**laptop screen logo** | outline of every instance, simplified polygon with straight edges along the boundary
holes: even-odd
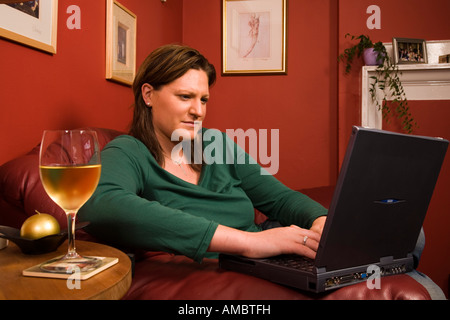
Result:
[[[402,200],[393,198],[387,198],[389,199],[385,199],[374,201],[374,203],[384,204],[389,205],[397,204],[406,202],[406,200]]]

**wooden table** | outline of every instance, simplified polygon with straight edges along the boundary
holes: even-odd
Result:
[[[30,277],[26,277],[21,274],[23,270],[63,254],[67,253],[67,241],[60,246],[57,251],[39,255],[24,255],[14,243],[10,242],[7,248],[0,250],[0,300],[50,300],[54,299],[61,300],[80,300],[91,299],[96,300],[109,299],[113,300],[122,298],[128,290],[131,284],[131,262],[129,257],[119,250],[105,245],[91,242],[77,240],[76,243],[77,252],[82,255],[91,256],[116,257],[120,260],[118,263],[86,280],[80,281],[80,289],[69,289],[67,285],[67,280],[63,279],[57,279]]]

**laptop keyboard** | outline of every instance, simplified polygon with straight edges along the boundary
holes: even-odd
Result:
[[[296,255],[281,255],[283,256],[279,256],[266,259],[265,262],[286,267],[310,272],[314,270],[314,260],[302,256]]]

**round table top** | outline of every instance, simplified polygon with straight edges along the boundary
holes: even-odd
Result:
[[[85,280],[80,280],[79,285],[73,285],[75,280],[58,279],[22,276],[22,271],[26,269],[58,256],[63,255],[67,252],[67,241],[60,246],[56,251],[38,255],[31,255],[23,254],[19,248],[12,242],[5,248],[0,250],[0,300],[82,300],[91,299],[95,300],[116,299],[121,299],[128,290],[131,284],[131,262],[129,257],[120,250],[104,245],[92,242],[82,241],[76,240],[76,249],[79,254],[89,256],[113,257],[119,259],[118,263]],[[69,280],[72,285],[68,285]]]

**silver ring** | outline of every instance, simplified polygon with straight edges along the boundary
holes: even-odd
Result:
[[[303,243],[303,245],[306,245],[306,241],[308,240],[308,236],[304,236]]]

